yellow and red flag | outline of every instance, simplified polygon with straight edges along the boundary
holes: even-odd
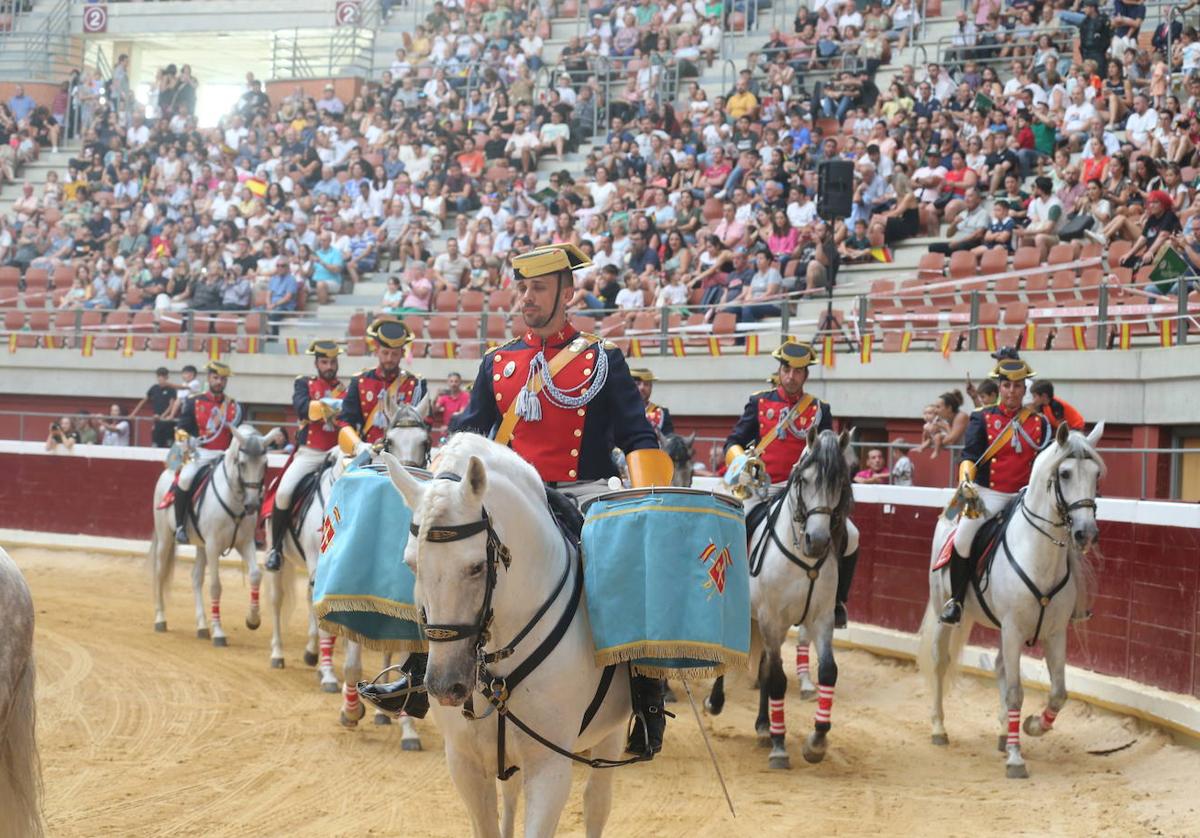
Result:
[[[81,345],[81,355],[85,357],[91,357],[94,352],[94,342],[95,336],[91,334],[87,334],[83,338]]]
[[[209,359],[215,361],[220,359],[221,355],[221,343],[219,338],[215,336],[209,338]]]
[[[1168,318],[1159,321],[1160,333],[1160,343],[1163,348],[1171,348],[1174,344],[1174,340],[1175,320]]]
[[[134,339],[132,335],[127,335],[123,338],[122,353],[123,357],[132,357],[134,353]]]
[[[643,357],[643,354],[640,339],[636,338],[631,338],[629,347],[630,349],[629,353],[630,357],[639,358]]]
[[[1119,348],[1123,350],[1129,350],[1131,347],[1131,324],[1127,322],[1123,322],[1119,324],[1118,343]]]
[[[873,345],[873,334],[864,334],[861,339],[860,354],[860,360],[862,364],[869,364],[871,361]]]
[[[445,357],[449,359],[455,359],[457,356],[457,347],[455,341],[444,341],[445,349]]]
[[[684,357],[686,353],[683,337],[671,337],[671,341],[670,345],[672,353],[675,357]]]
[[[745,350],[745,354],[751,356],[756,356],[759,352],[759,334],[750,334],[746,336]]]
[[[722,354],[720,344],[720,339],[715,337],[708,337],[708,347],[710,355],[719,357]]]
[[[246,178],[243,185],[256,197],[261,198],[265,197],[268,190],[268,185],[266,181],[256,177]]]
[[[906,353],[909,351],[913,337],[912,331],[905,329],[901,336],[900,349],[898,350],[902,353]]]
[[[982,329],[981,335],[983,339],[983,346],[986,351],[991,352],[995,352],[997,348],[996,343],[996,332],[995,327],[987,326]]]
[[[165,354],[168,359],[173,360],[177,357],[179,340],[178,336],[173,335],[168,338],[165,351]]]
[[[43,336],[42,340],[44,348],[53,349],[59,348],[58,338],[55,335],[47,334]]]
[[[953,350],[954,335],[952,331],[947,330],[942,332],[939,337],[939,346],[942,357],[948,360]]]
[[[260,340],[258,336],[251,335],[246,340],[246,352],[252,354],[258,354],[260,351]]]
[[[287,338],[285,342],[287,353],[290,356],[299,354],[298,338],[290,337],[292,338]]]
[[[1087,350],[1086,330],[1083,325],[1073,325],[1072,330],[1073,344],[1076,350]]]
[[[18,336],[14,333],[9,335],[8,342],[9,353],[16,353],[17,349]]]
[[[1033,350],[1042,348],[1036,346],[1037,337],[1037,333],[1035,324],[1031,322],[1026,324],[1025,331],[1023,335],[1023,341],[1024,345],[1020,348],[1027,350]]]
[[[833,335],[827,335],[823,338],[822,347],[822,364],[827,368],[833,369],[835,365],[835,344]]]

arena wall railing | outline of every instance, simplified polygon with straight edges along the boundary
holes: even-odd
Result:
[[[1069,686],[1077,697],[1133,714],[1189,735],[1200,737],[1200,507],[1193,504],[1099,498],[1101,541],[1094,562],[1096,571],[1095,616],[1069,639]],[[72,455],[48,454],[39,443],[0,442],[0,463],[11,489],[0,504],[0,527],[5,546],[54,547],[53,534],[60,534],[73,550],[81,549],[79,537],[131,539],[129,553],[142,553],[151,530],[151,497],[154,483],[163,468],[161,450],[78,446]],[[932,532],[949,490],[855,485],[855,521],[861,532],[861,558],[850,603],[852,626],[839,634],[839,641],[889,655],[912,658],[916,645],[915,634],[925,609]],[[965,663],[974,671],[990,671],[994,633],[977,627]],[[1023,675],[1032,683],[1045,683],[1044,670],[1036,660],[1027,660]],[[715,478],[698,479],[701,488],[716,488]],[[282,465],[282,455],[271,455],[272,471]]]

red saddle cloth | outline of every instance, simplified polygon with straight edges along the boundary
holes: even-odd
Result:
[[[957,531],[957,525],[949,533],[941,549],[932,566],[931,571],[935,571],[939,570],[948,564],[951,558],[955,536]]]
[[[193,498],[199,497],[205,485],[211,477],[213,470],[213,464],[206,464],[198,471],[192,493]],[[174,502],[180,474],[177,472],[171,486],[155,508],[160,510],[170,508]]]

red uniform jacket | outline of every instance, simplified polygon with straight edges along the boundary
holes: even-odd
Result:
[[[337,422],[338,427],[351,426],[356,430],[363,441],[373,444],[385,438],[386,430],[377,420],[382,418],[381,405],[386,390],[391,390],[393,401],[406,402],[415,406],[426,396],[426,383],[421,376],[402,370],[388,379],[378,368],[362,372],[352,378],[343,401],[343,407]]]
[[[792,469],[806,448],[806,433],[814,424],[819,431],[833,428],[832,414],[829,405],[813,397],[811,403],[794,418],[786,431],[782,431],[761,455],[772,483],[779,484],[786,482]],[[749,399],[742,415],[725,442],[726,449],[735,444],[746,448],[760,440],[776,427],[792,407],[805,396],[790,398],[781,387],[755,393]]]
[[[219,397],[207,392],[187,399],[181,412],[178,427],[197,439],[198,445],[202,448],[213,450],[226,450],[232,441],[232,432],[230,428],[241,422],[241,410],[236,401],[223,395]]]
[[[1036,456],[1053,438],[1048,422],[1043,415],[1031,409],[1010,440],[1004,444],[988,462],[978,464],[975,483],[1003,493],[1014,493],[1027,485]],[[998,404],[976,410],[971,416],[964,439],[963,459],[977,461],[1012,421],[1017,412],[1007,410]]]
[[[325,398],[344,399],[346,392],[346,386],[336,379],[331,385],[319,376],[298,376],[294,381],[293,404],[301,426],[297,438],[297,444],[324,451],[338,444],[338,428],[334,422],[311,421],[308,416],[309,406],[312,401]]]

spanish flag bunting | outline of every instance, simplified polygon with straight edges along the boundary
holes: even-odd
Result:
[[[1168,318],[1159,321],[1160,333],[1160,343],[1163,348],[1171,348],[1174,344],[1174,338],[1175,320]]]
[[[58,339],[55,335],[45,334],[42,339],[44,348],[52,349],[59,348]]]
[[[1031,322],[1026,324],[1023,340],[1024,345],[1020,348],[1027,350],[1031,350],[1040,349],[1041,347],[1036,346],[1037,338],[1036,325]]]
[[[989,352],[995,352],[997,348],[996,343],[996,331],[994,327],[987,326],[982,329],[982,334],[984,349]]]
[[[288,356],[299,354],[298,338],[287,338],[285,343]]]
[[[751,356],[756,356],[759,351],[759,336],[756,334],[751,334],[746,336],[745,350],[745,354]],[[713,354],[720,354],[718,351]]]
[[[684,342],[682,337],[671,337],[671,348],[672,354],[676,357],[684,357],[686,353]]]
[[[18,337],[15,333],[9,335],[8,345],[10,353],[16,353],[17,349],[17,345]]]
[[[85,357],[92,357],[94,350],[94,343],[95,335],[89,334],[84,336],[81,346],[81,355]]]
[[[900,346],[899,351],[902,353],[906,353],[909,351],[913,337],[912,331],[905,329],[901,336]]]
[[[126,335],[123,340],[122,351],[123,357],[132,357],[134,353],[134,339],[132,335]]]
[[[1086,331],[1084,325],[1072,325],[1073,344],[1076,350],[1087,350]]]
[[[445,353],[445,357],[449,359],[455,359],[457,356],[457,349],[455,341],[444,341]]]
[[[861,339],[860,354],[860,360],[862,364],[869,364],[871,360],[873,344],[873,335],[868,333],[863,335]]]
[[[1131,324],[1127,322],[1123,322],[1119,324],[1118,343],[1119,348],[1123,350],[1129,350],[1131,347]]]
[[[249,336],[246,340],[246,352],[252,354],[258,354],[260,351],[260,340],[258,336]]]
[[[952,331],[948,330],[941,332],[939,339],[939,346],[941,354],[944,358],[949,359],[954,347],[954,335]]]
[[[221,353],[221,343],[219,338],[215,336],[209,338],[209,359],[215,361],[220,359]]]
[[[179,338],[175,335],[168,337],[165,352],[167,359],[173,360],[177,358]]]
[[[719,338],[709,336],[708,341],[709,354],[712,356],[718,356],[722,355]]]
[[[834,339],[833,335],[827,335],[823,338],[822,347],[822,364],[827,368],[833,369],[835,365],[835,352]]]
[[[629,353],[630,357],[639,358],[643,357],[643,354],[640,339],[636,338],[631,338],[629,346]]]

